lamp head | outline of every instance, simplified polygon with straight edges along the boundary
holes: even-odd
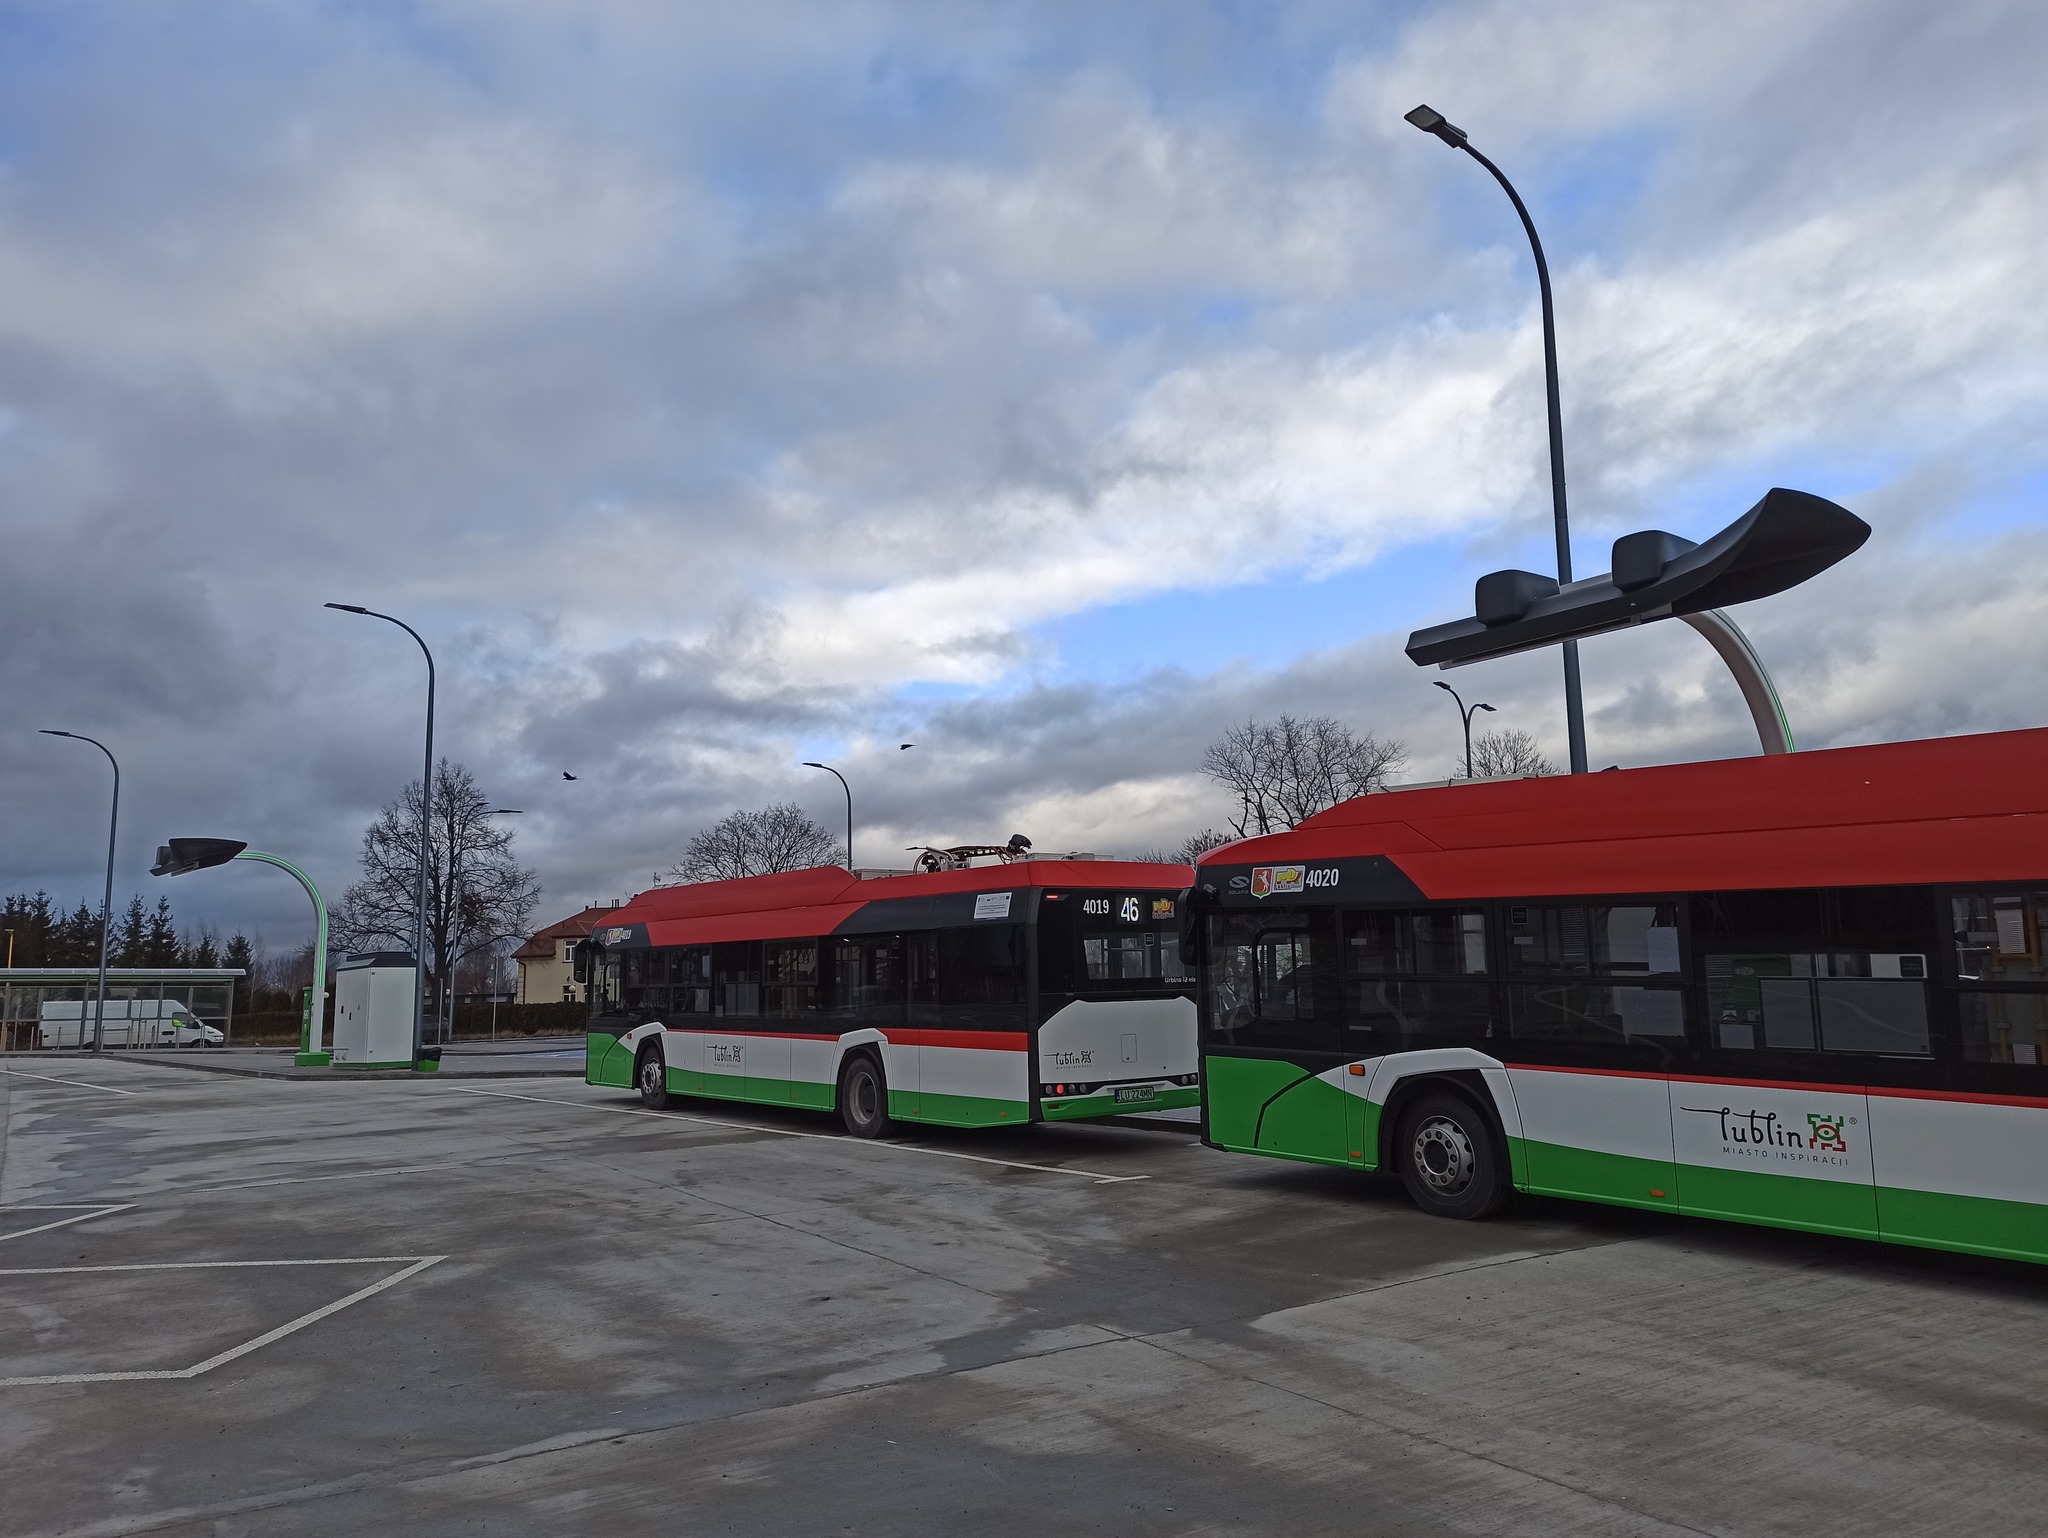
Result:
[[[1449,123],[1443,115],[1427,105],[1420,105],[1403,115],[1405,120],[1421,130],[1436,136],[1452,148],[1461,148],[1466,145],[1468,136],[1464,131]]]
[[[903,743],[899,745],[899,751],[906,750],[914,748],[917,745],[913,743]]]
[[[327,608],[361,615],[370,612],[363,606],[353,605],[329,602],[322,605]]]
[[[812,767],[822,769],[826,767],[821,763],[810,761],[804,761],[802,767]]]
[[[227,863],[248,847],[245,841],[210,838],[174,838],[158,849],[156,862],[151,869],[151,874],[157,876],[172,876]]]
[[[492,810],[486,815],[523,815],[523,809],[497,808]]]
[[[1455,696],[1456,692],[1449,684],[1441,680],[1432,680],[1433,686],[1437,687]]]
[[[1495,713],[1495,707],[1485,703],[1478,703],[1475,708],[1490,713]]]
[[[39,734],[50,735],[69,738],[75,735],[67,731],[54,729],[38,729]]]

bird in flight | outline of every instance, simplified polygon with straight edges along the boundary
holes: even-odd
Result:
[[[575,781],[578,777],[566,771],[562,771],[562,779],[565,781]]]

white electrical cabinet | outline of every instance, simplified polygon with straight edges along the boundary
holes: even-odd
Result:
[[[336,1064],[409,1066],[412,1062],[416,975],[414,956],[403,951],[349,954],[336,965],[332,1060]]]

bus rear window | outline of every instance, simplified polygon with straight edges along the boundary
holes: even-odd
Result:
[[[1178,893],[1153,892],[1081,892],[1048,893],[1040,911],[1041,953],[1041,990],[1049,992],[1086,992],[1094,989],[1167,988],[1189,985],[1178,951]]]

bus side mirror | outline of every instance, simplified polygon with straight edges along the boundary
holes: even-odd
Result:
[[[1191,887],[1181,892],[1177,902],[1179,959],[1183,968],[1192,973],[1200,963],[1201,919],[1197,897],[1198,888]]]
[[[573,980],[578,984],[587,985],[591,979],[593,957],[596,949],[595,945],[589,940],[579,941],[571,950]]]

